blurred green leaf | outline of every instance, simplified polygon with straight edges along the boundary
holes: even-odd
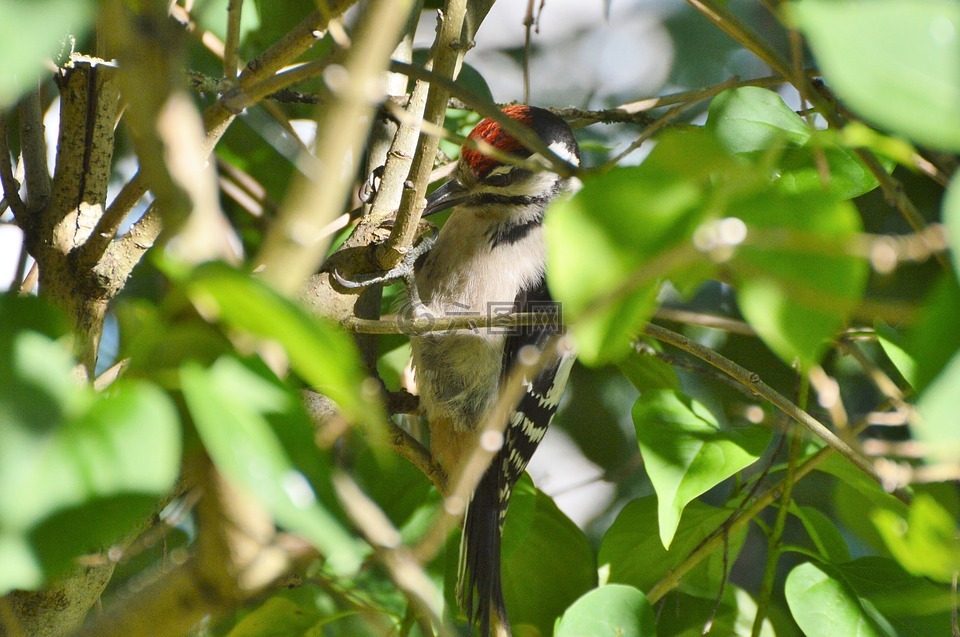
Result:
[[[855,635],[859,637],[894,637],[897,633],[872,605],[869,601],[858,597],[856,593],[835,569],[810,563],[805,563],[793,568],[786,580],[784,593],[793,616],[806,635]]]
[[[917,400],[917,410],[911,422],[911,430],[918,441],[924,444],[924,456],[928,461],[955,463],[960,459],[960,430],[957,426],[957,415],[960,411],[960,351],[957,351],[938,376],[930,383]]]
[[[700,543],[727,522],[733,510],[713,507],[697,501],[691,502],[686,508],[677,533],[669,551],[664,548],[658,534],[657,501],[653,495],[631,501],[620,513],[605,534],[599,547],[598,562],[601,570],[608,569],[608,581],[612,583],[625,583],[647,592],[670,570],[677,567]],[[680,585],[681,591],[700,597],[713,599],[728,574],[724,566],[722,551],[716,551],[693,569]],[[728,564],[736,561],[746,534],[746,529],[729,538],[727,550]]]
[[[663,135],[653,152],[640,167],[615,167],[607,173],[586,180],[583,188],[572,197],[557,202],[546,215],[548,250],[548,282],[555,297],[564,304],[565,319],[571,321],[582,361],[591,364],[620,359],[625,355],[638,327],[649,317],[655,307],[656,293],[663,278],[668,277],[682,289],[701,281],[710,264],[703,261],[688,242],[702,218],[711,172],[733,167],[732,161],[705,132],[697,131]]]
[[[166,395],[150,384],[118,382],[107,395],[93,396],[92,391],[75,383],[68,365],[62,366],[64,353],[54,354],[55,343],[46,340],[44,347],[20,350],[32,357],[31,365],[45,365],[49,381],[58,375],[60,384],[73,383],[77,395],[83,395],[83,409],[55,409],[49,413],[56,419],[43,423],[42,429],[9,413],[0,427],[0,564],[0,592],[16,588],[34,588],[69,567],[77,555],[105,548],[145,519],[178,478],[180,460],[180,429],[176,412]],[[26,343],[40,344],[45,337],[36,333],[20,332]],[[35,356],[48,356],[46,360],[36,360]]]
[[[302,606],[289,599],[277,596],[269,599],[237,623],[226,637],[282,637],[307,636],[309,630],[320,621],[321,615],[311,609]]]
[[[551,498],[535,488],[526,476],[516,485],[505,524],[501,553],[504,597],[508,614],[512,622],[534,626],[544,635],[549,635],[556,620],[576,599],[597,585],[597,570],[594,554],[585,535],[556,505]]]
[[[363,559],[365,548],[360,540],[353,537],[323,505],[307,478],[293,463],[267,419],[271,415],[284,417],[289,428],[310,428],[310,423],[296,395],[256,374],[234,358],[223,357],[207,370],[193,363],[185,364],[181,372],[182,390],[195,425],[207,451],[220,471],[255,495],[263,502],[279,524],[301,534],[320,550],[335,573],[342,575],[354,573]]]
[[[555,637],[653,637],[656,635],[654,610],[642,592],[630,586],[611,584],[593,590],[583,596],[570,606],[557,623],[554,633]]]
[[[804,33],[828,84],[850,108],[885,128],[912,138],[925,145],[945,150],[960,151],[960,4],[936,0],[874,0],[870,2],[823,0],[803,0],[790,7],[798,28]]]
[[[685,506],[695,498],[757,460],[770,441],[773,432],[768,428],[758,426],[739,430],[722,430],[713,416],[703,405],[669,389],[643,393],[632,408],[637,439],[647,472],[656,490],[658,501],[659,534],[664,547],[669,549]]]
[[[747,227],[747,242],[738,249],[728,265],[736,280],[739,305],[745,317],[769,347],[789,365],[797,358],[807,368],[818,363],[828,341],[841,329],[862,298],[869,271],[866,261],[848,254],[848,244],[861,229],[859,214],[851,203],[839,201],[825,191],[787,194],[771,189],[752,194],[730,205]]]
[[[333,399],[349,419],[377,426],[384,421],[383,410],[377,399],[378,394],[376,382],[367,379],[352,339],[336,327],[309,314],[305,308],[279,295],[257,279],[219,263],[208,263],[195,269],[186,284],[187,293],[203,314],[216,316],[228,325],[260,337],[275,340],[281,344],[297,373],[315,389]]]
[[[960,171],[953,176],[948,187],[943,201],[942,218],[947,230],[947,236],[950,253],[956,275],[960,279]]]
[[[960,542],[956,520],[929,495],[921,493],[917,495],[911,505],[906,519],[889,510],[877,509],[871,514],[871,518],[894,557],[907,571],[915,575],[928,577],[936,581],[951,583],[954,573],[960,570]]]
[[[90,0],[0,0],[0,21],[2,25],[2,36],[0,40],[0,55],[4,60],[3,69],[0,73],[0,107],[6,107],[18,99],[21,93],[36,84],[36,80],[44,73],[43,64],[45,59],[59,59],[71,53],[70,35],[81,41],[91,29],[96,10],[96,3]]]

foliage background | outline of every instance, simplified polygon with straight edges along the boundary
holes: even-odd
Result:
[[[960,198],[954,176],[960,144],[960,5],[950,0],[903,0],[486,2],[310,1],[93,2],[0,0],[5,68],[0,74],[3,285],[10,284],[0,310],[0,635],[466,635],[452,604],[457,517],[445,513],[428,453],[413,440],[420,430],[367,374],[369,366],[396,392],[409,350],[402,334],[348,337],[371,327],[351,320],[391,313],[396,290],[353,296],[330,284],[329,269],[360,273],[389,265],[415,234],[414,206],[436,164],[454,159],[462,136],[497,102],[524,99],[524,67],[529,68],[532,103],[564,107],[585,151],[582,191],[549,211],[550,281],[581,352],[561,412],[512,502],[503,545],[505,593],[515,635],[956,635],[957,515],[960,290],[957,286]],[[430,89],[394,74],[385,84],[391,95],[413,90],[408,119],[383,92],[388,56],[422,67],[436,36],[433,72],[450,77],[465,52],[459,84]],[[359,186],[394,146],[376,201],[348,220]],[[420,115],[448,129],[437,156],[435,137],[416,138]],[[397,206],[402,210],[392,234],[379,224]],[[525,47],[527,13],[540,21]],[[303,390],[319,388],[335,405]]]

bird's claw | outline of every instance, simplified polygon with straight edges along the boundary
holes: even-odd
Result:
[[[349,289],[357,289],[379,284],[388,284],[400,280],[404,281],[408,289],[415,286],[414,279],[415,263],[432,248],[438,235],[437,227],[432,227],[430,237],[424,237],[411,249],[405,254],[399,263],[388,271],[373,274],[359,275],[353,279],[344,278],[335,268],[330,274],[340,286]]]

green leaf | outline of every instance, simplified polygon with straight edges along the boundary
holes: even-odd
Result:
[[[774,176],[778,187],[788,193],[828,190],[841,200],[851,199],[872,190],[879,184],[874,176],[851,150],[840,144],[841,138],[835,131],[814,130],[784,102],[780,95],[772,91],[755,87],[742,87],[723,92],[711,102],[706,126],[729,152],[752,159],[761,164],[776,160]],[[820,159],[826,160],[826,181],[821,173]],[[888,171],[894,165],[892,161],[883,160]]]
[[[802,523],[819,556],[825,561],[834,564],[840,564],[850,560],[849,550],[835,523],[817,509],[805,506],[800,506],[792,501],[790,510]]]
[[[40,428],[9,413],[0,427],[0,564],[0,592],[16,588],[34,588],[69,567],[77,555],[102,549],[123,536],[151,513],[160,498],[173,486],[180,469],[180,429],[175,410],[166,395],[150,384],[121,382],[112,387],[110,394],[96,397],[75,383],[75,390],[84,396],[82,412],[65,409],[53,410],[54,420]],[[56,364],[62,365],[61,354],[45,360],[48,375],[73,382],[68,366],[56,370]],[[49,340],[41,349],[28,348],[31,357],[55,353]],[[19,333],[35,345],[44,337],[36,333]]]
[[[505,525],[501,551],[503,590],[508,615],[513,623],[533,625],[544,635],[549,634],[557,618],[579,597],[597,585],[597,569],[593,551],[585,535],[556,505],[551,498],[535,488],[529,478],[524,477],[517,485],[513,494]]]
[[[787,194],[774,190],[766,190],[746,197],[730,206],[747,226],[747,242],[738,249],[728,265],[736,280],[740,310],[768,346],[789,365],[797,358],[807,367],[817,364],[828,341],[843,327],[862,298],[869,270],[865,261],[848,254],[850,242],[861,229],[858,213],[851,203],[839,201],[826,192],[807,192],[800,194]]]
[[[654,150],[641,167],[617,167],[602,175],[586,179],[583,188],[572,197],[556,202],[545,217],[548,246],[548,281],[555,298],[562,303],[566,321],[571,322],[582,361],[592,364],[623,358],[639,326],[652,314],[661,280],[668,277],[681,288],[701,280],[704,268],[708,268],[689,241],[703,214],[711,171],[732,167],[734,161],[721,150],[711,136],[699,131],[663,135]]]
[[[708,635],[720,635],[732,637],[749,637],[752,633],[752,628],[756,615],[757,605],[753,598],[745,590],[728,583],[724,587],[722,600],[718,606],[715,598],[695,597],[674,591],[663,598],[661,606],[666,610],[659,615],[657,625],[658,635],[668,635],[672,637],[703,637],[706,625],[711,627]],[[764,619],[759,633],[760,637],[775,637],[774,629],[769,619]],[[681,612],[671,612],[670,609],[682,609]]]
[[[952,581],[953,574],[960,569],[960,540],[955,519],[929,495],[921,493],[916,496],[905,519],[888,510],[878,509],[871,514],[871,518],[894,557],[907,571],[915,575],[928,577],[937,581],[947,583]]]
[[[633,416],[637,439],[647,472],[658,496],[659,534],[665,548],[669,549],[685,506],[695,498],[757,460],[771,440],[772,432],[766,428],[755,427],[739,430],[722,430],[715,419],[704,406],[675,391],[659,390],[642,394],[633,407]]]
[[[956,275],[960,279],[960,173],[956,173],[951,180],[943,200],[942,219],[946,227],[948,244]]]
[[[801,148],[788,148],[781,158],[778,167],[780,175],[777,185],[787,193],[800,193],[808,191],[822,191],[827,190],[840,200],[849,200],[867,193],[879,185],[877,179],[855,154],[852,150],[832,144],[809,144]],[[818,162],[818,154],[826,161],[827,180],[825,184]],[[816,131],[813,140],[819,140],[832,131]],[[880,158],[882,165],[889,170],[893,168],[893,162]]]
[[[788,576],[785,584],[784,593],[793,616],[806,635],[840,635],[862,637],[893,637],[897,634],[889,624],[869,602],[858,597],[856,593],[835,569],[810,563],[804,563],[793,569]]]
[[[302,606],[287,598],[277,596],[269,599],[235,625],[226,637],[291,637],[297,635],[308,635],[307,631],[319,622],[321,618],[320,614]]]
[[[960,349],[960,331],[956,327],[960,321],[960,286],[952,275],[943,275],[923,303],[920,317],[906,339],[905,349],[916,362],[916,369],[912,384],[916,391],[922,393],[947,366]]]
[[[782,144],[802,145],[810,139],[811,131],[807,124],[775,92],[757,87],[742,87],[725,91],[712,100],[709,107],[706,129],[712,132],[723,147],[733,154],[762,155]]]
[[[628,584],[644,591],[650,590],[666,573],[675,568],[704,540],[729,520],[733,510],[713,507],[695,500],[687,506],[674,541],[668,552],[658,537],[657,502],[653,495],[632,501],[625,506],[605,534],[599,548],[598,561],[601,571],[607,571],[607,582]],[[726,580],[728,574],[724,567],[723,551],[717,550],[702,562],[681,582],[680,588],[683,592],[709,599],[715,598],[721,583]],[[735,562],[746,535],[745,529],[729,538],[726,550],[729,565]]]
[[[189,296],[203,313],[216,315],[229,326],[240,329],[260,337],[275,340],[282,345],[294,368],[313,388],[334,400],[349,419],[377,426],[385,419],[382,407],[376,399],[378,392],[376,382],[367,378],[352,340],[335,326],[314,317],[304,308],[278,294],[259,280],[220,263],[209,263],[196,268],[186,283]]]
[[[873,556],[869,556],[836,566],[844,578],[856,591],[859,596],[867,599],[885,616],[889,618],[929,615],[948,614],[952,607],[952,594],[948,586],[938,586],[927,579],[909,574],[895,561],[885,558]]]
[[[5,107],[13,103],[30,86],[36,87],[36,80],[43,72],[43,63],[45,59],[70,53],[69,35],[82,41],[89,30],[96,11],[96,4],[89,0],[0,0],[0,13],[3,25],[3,36],[0,40],[0,55],[4,60],[4,67],[0,75],[0,107]]]
[[[960,411],[960,351],[957,351],[941,372],[917,399],[917,410],[911,422],[911,429],[916,439],[923,443],[924,455],[927,460],[954,463],[960,458],[960,430],[957,426],[956,416]]]
[[[554,633],[555,637],[652,637],[656,635],[654,610],[642,592],[630,586],[610,584],[591,591],[579,599],[568,609],[557,623]]]
[[[365,549],[322,504],[310,482],[294,464],[268,421],[268,417],[282,417],[287,428],[310,428],[309,419],[302,410],[297,396],[251,371],[234,358],[223,357],[209,371],[193,363],[186,364],[181,371],[182,390],[191,415],[204,446],[220,471],[253,494],[263,502],[279,524],[301,534],[324,554],[331,569],[339,575],[351,574],[360,566]]]
[[[905,349],[903,336],[892,327],[879,320],[874,325],[878,342],[889,360],[907,383],[913,386],[916,381],[916,362],[912,355]]]
[[[828,84],[850,108],[883,127],[911,138],[925,145],[945,150],[960,151],[960,4],[936,0],[874,0],[867,2],[824,0],[802,0],[791,7],[798,27],[805,35]]]

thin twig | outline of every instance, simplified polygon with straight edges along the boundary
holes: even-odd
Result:
[[[420,614],[429,618],[434,625],[442,627],[443,596],[409,549],[402,544],[400,534],[377,504],[369,498],[350,476],[338,470],[331,478],[340,503],[350,520],[360,531],[368,543],[375,549],[375,557],[385,568],[394,582]],[[442,630],[440,634],[450,634]]]
[[[223,63],[224,61],[224,76],[228,81],[232,81],[236,79],[238,74],[238,52],[243,0],[229,0],[227,11],[227,33],[224,48]]]
[[[418,141],[409,172],[402,193],[395,223],[387,240],[376,252],[376,258],[379,265],[387,270],[394,267],[403,257],[415,240],[424,203],[429,175],[432,171],[440,140],[430,135],[421,135]],[[467,47],[462,39],[464,34],[463,27],[466,14],[466,0],[445,0],[443,11],[438,15],[439,27],[431,52],[432,75],[437,76],[430,81],[422,118],[424,123],[442,127],[445,118],[446,108],[451,92],[448,84],[437,80],[442,79],[451,83],[455,79]],[[396,68],[398,63],[392,62],[389,71],[404,73]]]
[[[773,593],[777,570],[788,513],[792,499],[792,493],[796,480],[796,471],[803,445],[798,431],[794,430],[789,436],[790,440],[786,473],[782,481],[782,491],[779,505],[773,527],[768,536],[768,544],[766,564],[757,602],[757,608],[750,637],[760,637]],[[800,387],[797,405],[803,409],[808,401],[809,385],[805,377],[800,375]]]
[[[318,10],[307,16],[261,55],[249,62],[238,78],[238,89],[254,94],[256,85],[270,78],[309,49],[325,32],[328,22]],[[79,262],[90,263],[98,261],[112,241],[124,219],[147,192],[148,185],[142,172],[138,172],[131,180],[127,182],[101,217],[89,239],[79,250]],[[203,117],[207,136],[204,143],[205,149],[210,152],[225,132],[236,114],[223,105],[222,99],[204,110]],[[327,9],[330,15],[340,15],[358,0],[329,0]]]

